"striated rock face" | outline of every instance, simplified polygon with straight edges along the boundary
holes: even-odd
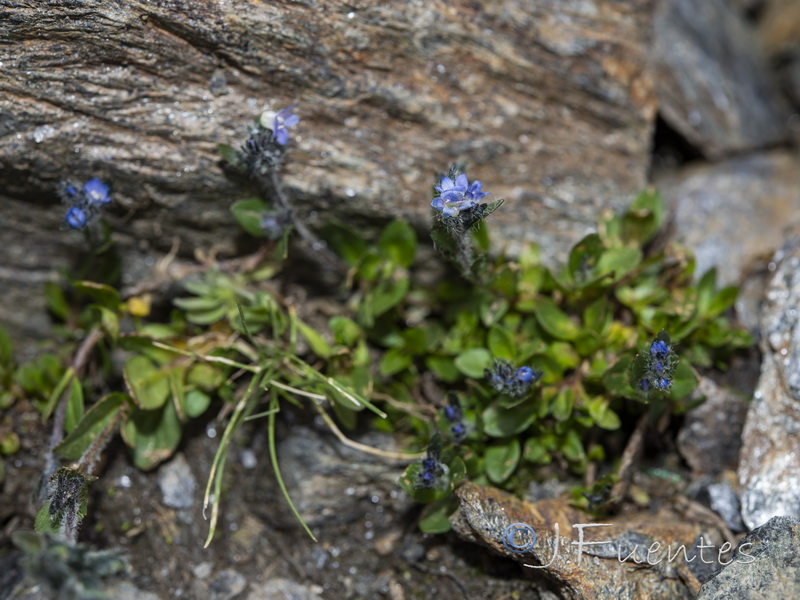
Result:
[[[296,102],[301,124],[292,132],[286,178],[303,210],[316,211],[318,225],[331,215],[348,220],[406,216],[422,227],[430,217],[430,196],[434,175],[456,161],[468,161],[470,177],[484,180],[484,189],[510,202],[492,218],[500,230],[496,240],[537,239],[551,262],[594,225],[600,207],[621,207],[645,184],[655,107],[651,79],[643,72],[653,0],[504,1],[483,3],[406,0],[391,3],[339,2],[252,2],[244,0],[133,1],[71,0],[46,4],[4,2],[0,33],[0,184],[3,213],[0,231],[8,257],[0,273],[1,282],[23,282],[17,298],[40,296],[41,283],[69,264],[83,239],[73,232],[58,232],[64,211],[53,192],[57,182],[71,176],[83,182],[95,175],[112,184],[112,224],[122,244],[125,272],[141,270],[180,240],[181,255],[213,246],[223,256],[236,252],[236,228],[227,209],[231,202],[248,194],[222,170],[215,148],[218,143],[240,144],[251,122],[266,108],[282,108]],[[0,315],[26,329],[31,319],[10,312]]]
[[[761,321],[762,350],[764,355],[761,375],[743,432],[738,476],[742,492],[742,516],[747,527],[752,529],[765,523],[774,516],[800,517],[800,311],[800,238],[790,238],[774,259],[777,267],[767,290]]]

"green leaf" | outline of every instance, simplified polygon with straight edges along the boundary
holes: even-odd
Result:
[[[638,266],[642,260],[642,253],[638,248],[628,247],[612,247],[603,252],[598,262],[597,271],[599,275],[613,274],[612,281],[618,281]]]
[[[220,387],[225,379],[225,375],[220,368],[207,363],[202,362],[195,364],[189,368],[186,377],[186,381],[190,386],[199,388],[206,391],[213,391]]]
[[[351,266],[357,266],[361,261],[365,254],[367,249],[367,245],[364,239],[355,228],[338,221],[332,221],[327,224],[323,230],[323,237],[335,253],[339,255],[345,262]]]
[[[682,400],[688,397],[694,391],[698,384],[698,382],[694,372],[688,363],[684,360],[680,360],[677,365],[674,372],[672,385],[670,391],[671,398],[675,401]]]
[[[145,471],[152,469],[160,463],[172,456],[179,443],[181,436],[181,425],[173,402],[167,402],[160,408],[156,410],[149,410],[135,409],[131,415],[124,424],[121,431],[123,439],[132,450],[134,466]]]
[[[48,308],[58,317],[63,321],[67,321],[70,311],[70,307],[62,289],[56,282],[46,282],[44,292]]]
[[[560,443],[560,448],[566,458],[572,461],[579,461],[585,456],[584,449],[579,434],[573,429],[569,429]]]
[[[551,406],[551,413],[557,421],[567,421],[572,415],[575,399],[575,394],[573,388],[562,388],[556,395]]]
[[[533,401],[529,400],[506,409],[499,404],[491,405],[483,411],[482,417],[485,434],[494,437],[506,437],[515,435],[524,431],[533,424],[537,417]]]
[[[717,293],[709,304],[706,314],[707,318],[713,318],[721,314],[729,308],[734,305],[736,299],[739,291],[737,286],[726,286]]]
[[[378,246],[385,255],[389,257],[391,261],[405,268],[409,268],[414,260],[416,252],[416,246],[417,242],[415,232],[407,222],[402,220],[394,220],[383,231],[379,241]]]
[[[261,225],[264,213],[269,211],[269,208],[265,202],[259,198],[254,197],[238,200],[232,204],[230,209],[235,219],[246,232],[255,237],[263,237],[263,233]]]
[[[239,152],[229,145],[225,144],[217,144],[217,150],[223,160],[234,168],[242,169],[239,156]]]
[[[56,454],[64,459],[74,461],[79,459],[99,435],[117,419],[119,413],[127,408],[131,404],[128,396],[119,392],[114,392],[102,398],[88,409],[77,424],[55,449]]]
[[[329,325],[336,341],[338,343],[350,348],[354,347],[358,341],[363,338],[364,332],[358,324],[349,318],[342,316],[334,316],[329,321]]]
[[[488,338],[488,342],[489,350],[494,357],[499,358],[503,358],[514,361],[517,351],[517,346],[514,340],[513,334],[505,328],[497,325],[489,329]]]
[[[519,461],[521,454],[520,444],[518,438],[514,438],[503,443],[490,446],[486,449],[484,460],[486,472],[489,478],[492,482],[500,484],[507,480],[518,466]]]
[[[120,326],[119,323],[119,318],[117,312],[116,312],[104,307],[99,307],[101,319],[101,323],[105,331],[111,339],[112,341],[116,341],[119,335]]]
[[[576,284],[582,285],[596,278],[595,274],[600,257],[604,250],[604,245],[600,237],[597,233],[593,233],[586,236],[573,247],[570,253],[568,261],[568,271],[572,279]]]
[[[492,367],[492,357],[489,351],[484,348],[471,348],[461,353],[454,361],[455,366],[465,375],[473,379],[482,379],[484,376],[484,370]]]
[[[72,284],[76,292],[89,296],[94,302],[115,312],[119,310],[121,305],[121,298],[119,292],[110,286],[90,281],[80,281]]]
[[[580,328],[571,321],[568,315],[558,308],[554,302],[548,298],[541,298],[537,301],[534,313],[538,322],[545,331],[557,339],[570,341],[575,339],[580,333]]]
[[[324,339],[321,335],[301,320],[296,319],[296,324],[297,328],[306,340],[314,353],[321,358],[328,358],[332,355],[333,351],[331,347]]]
[[[138,406],[145,410],[157,409],[165,404],[170,394],[169,381],[168,377],[169,373],[167,369],[157,367],[150,359],[142,355],[135,355],[128,359],[124,367],[124,377],[131,395]]]
[[[379,364],[379,371],[382,376],[391,376],[409,367],[412,362],[412,357],[403,350],[398,348],[392,348],[387,351],[382,358]]]
[[[67,433],[73,430],[83,415],[84,411],[84,399],[82,386],[76,377],[72,382],[70,393],[67,399],[67,404],[64,427]]]
[[[184,401],[181,407],[181,411],[189,418],[193,418],[201,416],[207,409],[211,402],[210,396],[204,392],[199,390],[189,390],[183,397]]]
[[[716,268],[711,268],[703,274],[697,284],[697,295],[696,300],[697,312],[702,316],[707,315],[711,304],[715,296],[717,273]]]
[[[175,298],[172,303],[179,308],[189,311],[205,312],[216,309],[224,304],[222,299],[212,296],[204,295],[202,296]]]
[[[599,396],[586,401],[585,405],[592,420],[600,427],[607,430],[615,430],[619,428],[621,424],[620,420],[616,413],[610,409],[607,398]]]
[[[225,318],[228,313],[228,307],[221,305],[213,309],[206,311],[192,311],[187,313],[186,318],[189,322],[200,325],[211,325]]]
[[[404,276],[394,281],[380,281],[372,292],[372,307],[374,316],[379,316],[400,303],[407,294],[410,284],[408,277]]]
[[[640,192],[630,206],[622,220],[622,236],[624,240],[637,246],[642,247],[654,238],[663,224],[665,213],[664,203],[659,193],[653,187]]]
[[[536,464],[549,464],[551,461],[551,457],[548,450],[542,442],[537,438],[532,437],[527,439],[524,446],[523,455],[524,460]]]
[[[428,534],[441,534],[450,531],[451,527],[449,519],[450,515],[455,511],[451,497],[444,497],[430,504],[425,507],[420,518],[419,525],[421,532]]]
[[[461,377],[461,373],[454,363],[454,360],[450,357],[433,355],[426,357],[425,361],[426,367],[435,374],[438,378],[447,383],[453,383]]]

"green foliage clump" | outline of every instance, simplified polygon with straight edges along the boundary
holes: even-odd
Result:
[[[246,421],[265,416],[270,456],[279,487],[302,523],[282,481],[276,449],[276,418],[285,403],[313,408],[340,439],[349,442],[328,412],[329,407],[344,428],[356,428],[361,413],[371,414],[375,429],[407,435],[413,448],[426,450],[405,472],[400,483],[414,498],[431,504],[422,521],[425,531],[446,531],[449,497],[463,477],[520,491],[544,469],[583,474],[591,462],[609,461],[600,433],[617,431],[629,415],[684,411],[690,406],[699,368],[723,368],[731,352],[751,342],[745,333],[732,327],[725,315],[737,296],[735,287],[717,288],[713,269],[695,281],[695,262],[688,249],[659,239],[665,208],[656,192],[643,191],[623,214],[606,213],[597,228],[574,246],[563,269],[554,271],[542,264],[537,244],[529,244],[517,257],[491,256],[486,218],[503,205],[501,200],[481,205],[482,185],[453,169],[436,188],[433,244],[456,270],[440,264],[438,276],[418,266],[419,239],[408,222],[392,220],[374,241],[345,224],[330,223],[320,241],[297,216],[278,181],[286,140],[259,121],[241,151],[223,145],[224,160],[253,178],[262,195],[232,203],[232,215],[248,233],[265,240],[265,247],[238,268],[205,265],[183,282],[185,295],[175,299],[167,323],[151,321],[150,295],[143,293],[123,299],[110,276],[95,282],[72,276],[68,288],[47,287],[51,311],[67,323],[61,352],[43,355],[34,363],[14,368],[0,337],[0,377],[13,379],[46,419],[53,417],[54,433],[46,477],[50,482],[36,528],[73,537],[86,508],[86,489],[101,450],[118,429],[137,467],[150,470],[175,452],[187,423],[215,406],[228,418],[208,479],[205,503],[211,508],[210,543],[218,521],[227,451],[236,433]],[[278,291],[293,231],[342,282],[332,315],[325,320],[295,305]],[[601,478],[583,497],[590,504],[603,501],[610,480]],[[72,467],[58,469],[59,461],[71,461]]]

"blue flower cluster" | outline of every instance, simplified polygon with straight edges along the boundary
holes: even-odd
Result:
[[[450,426],[450,431],[454,441],[457,444],[464,440],[467,434],[467,430],[466,426],[463,422],[463,413],[457,397],[453,394],[449,394],[449,403],[443,409],[444,416]]]
[[[441,462],[441,439],[437,434],[431,441],[427,449],[426,456],[421,462],[421,469],[418,471],[415,483],[415,488],[420,489],[425,489],[434,487],[438,484],[441,477],[447,474],[448,466]]]
[[[69,205],[65,215],[65,222],[71,229],[82,229],[95,220],[100,214],[103,207],[111,202],[111,198],[109,194],[109,187],[96,177],[87,182],[81,187],[74,183],[63,183],[59,191],[62,201]]]
[[[495,358],[493,367],[484,371],[486,377],[491,387],[498,392],[516,398],[520,398],[527,394],[531,386],[538,381],[543,376],[543,372],[535,370],[528,366],[523,366],[515,370],[509,361],[504,359]]]
[[[646,393],[652,390],[668,391],[672,384],[672,380],[675,367],[677,363],[677,356],[669,343],[663,339],[656,339],[651,345],[648,352],[644,358],[644,376],[639,379],[638,386],[641,391]]]
[[[462,212],[475,208],[479,203],[481,199],[489,194],[482,191],[482,183],[476,179],[471,185],[466,175],[462,173],[456,176],[455,180],[449,176],[443,176],[439,184],[433,187],[438,194],[431,202],[431,206],[444,217],[456,217]]]

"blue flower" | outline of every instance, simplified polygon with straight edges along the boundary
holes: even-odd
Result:
[[[653,383],[654,387],[660,390],[668,390],[672,382],[666,378],[662,377],[660,378],[656,378]]]
[[[466,426],[462,423],[457,423],[451,427],[451,432],[453,435],[455,441],[459,442],[463,440],[466,434]]]
[[[498,392],[516,398],[520,398],[527,394],[531,386],[538,381],[543,376],[543,372],[535,370],[528,366],[524,366],[515,370],[509,361],[505,359],[495,358],[492,369],[485,369],[484,373],[492,388]]]
[[[489,194],[481,191],[482,184],[478,179],[471,184],[466,193],[466,197],[475,204],[476,204],[483,198]]]
[[[431,205],[435,210],[441,212],[443,216],[450,217],[458,216],[459,212],[467,210],[477,205],[480,199],[489,194],[481,192],[481,182],[477,181],[470,185],[466,174],[459,174],[454,181],[451,177],[443,176],[439,185],[433,186],[439,195],[432,200]]]
[[[639,387],[642,391],[647,392],[650,390],[650,382],[648,379],[644,378],[639,381]]]
[[[65,190],[66,194],[70,197],[74,197],[78,194],[77,193],[76,189],[71,185],[66,185]]]
[[[295,104],[277,113],[274,117],[272,127],[273,133],[273,137],[279,145],[286,145],[289,138],[289,133],[287,128],[295,126],[299,121],[299,117],[291,112],[297,104]]]
[[[516,379],[524,383],[530,382],[534,375],[534,370],[527,366],[523,366],[518,369],[516,373]]]
[[[656,356],[664,356],[668,353],[670,348],[664,341],[660,340],[653,342],[650,349],[651,355]]]
[[[91,204],[102,205],[109,203],[111,199],[108,194],[109,186],[103,184],[98,178],[93,178],[84,184],[83,191]],[[67,190],[69,194],[69,187]]]
[[[451,422],[459,420],[461,415],[460,407],[452,405],[449,405],[444,408],[444,413],[446,418]]]
[[[86,225],[87,219],[86,212],[81,208],[77,206],[72,206],[66,213],[65,218],[68,225],[73,229],[81,229]]]

